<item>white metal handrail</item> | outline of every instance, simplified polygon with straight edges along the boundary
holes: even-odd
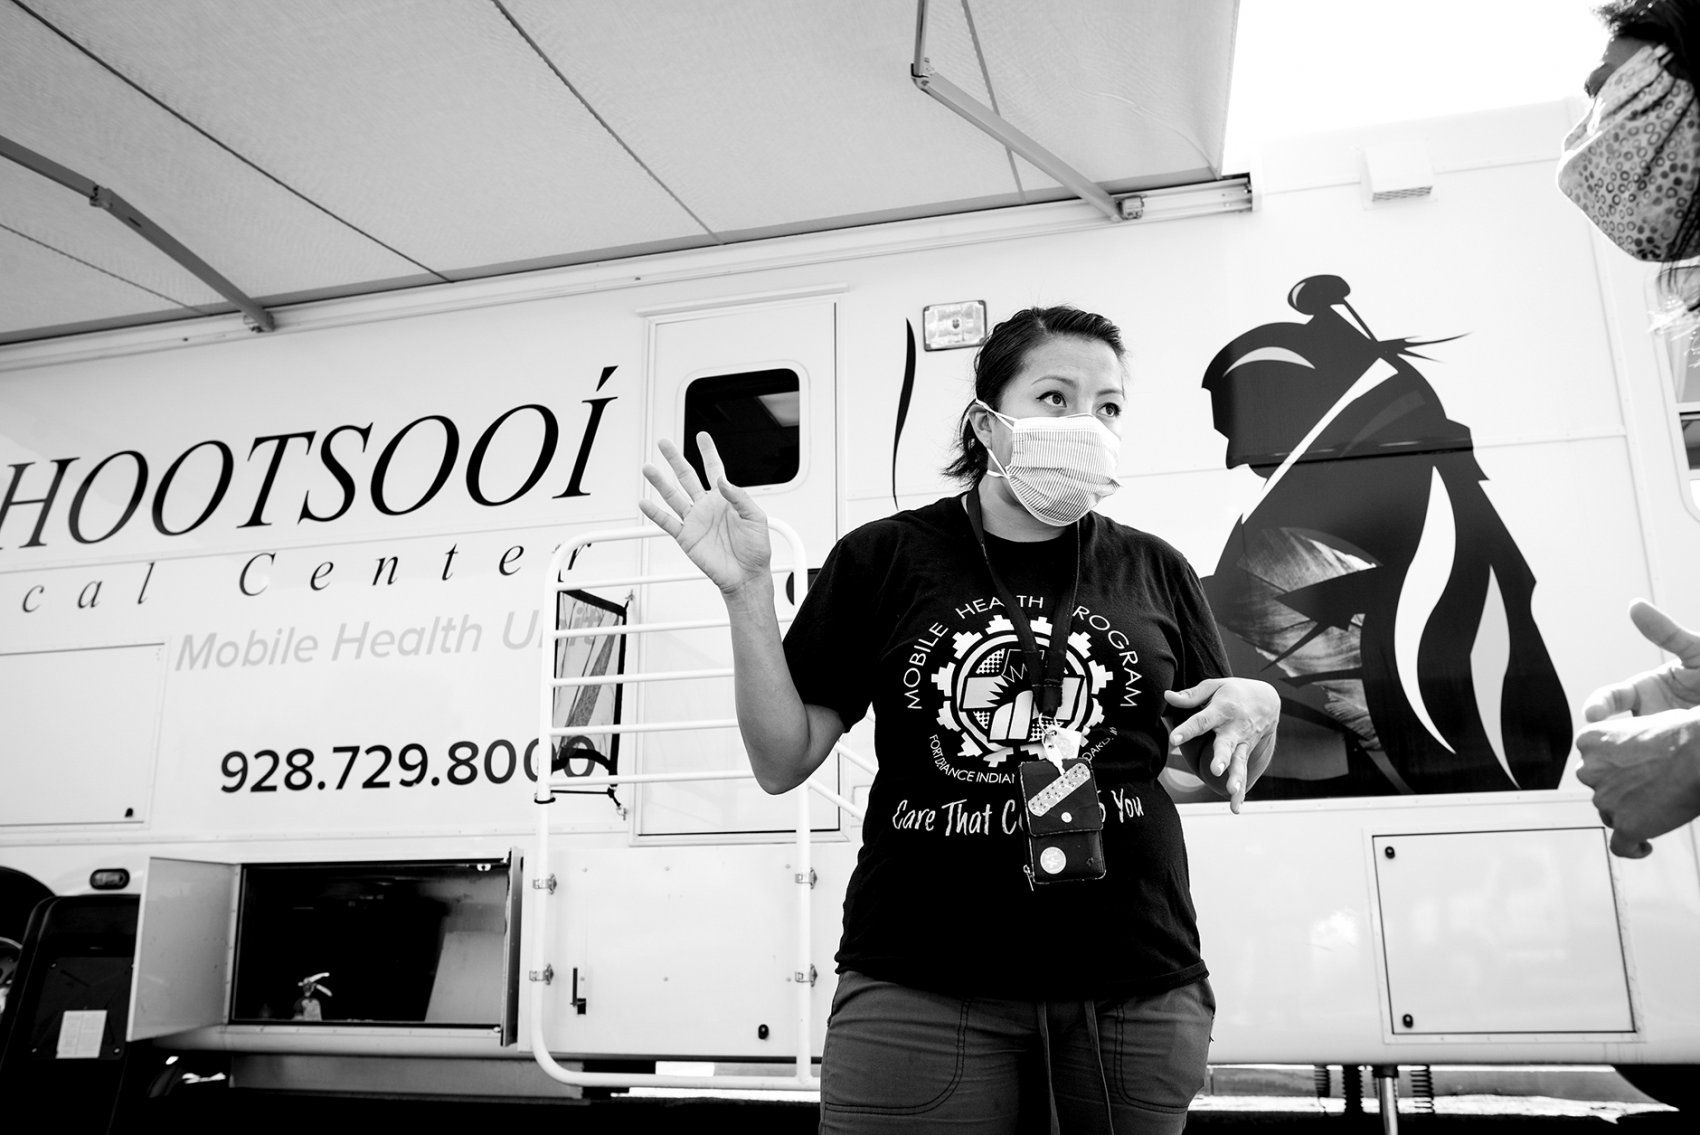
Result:
[[[724,628],[730,625],[727,619],[708,619],[704,620],[683,620],[668,622],[577,628],[555,631],[545,637],[558,641],[573,638],[602,637],[652,632]]]
[[[551,727],[545,732],[552,737],[580,736],[592,734],[609,735],[732,728],[738,725],[735,719],[705,719],[639,723],[614,723],[565,727]]]
[[[624,784],[749,779],[755,774],[747,768],[677,773],[613,773],[591,777],[562,777],[559,788],[552,768],[538,779],[533,802],[538,805],[536,869],[528,873],[533,902],[530,1034],[533,1058],[552,1079],[573,1086],[818,1091],[820,1079],[812,1074],[811,945],[812,831],[808,792],[793,792],[796,803],[794,874],[800,890],[797,906],[796,1035],[795,1072],[791,1077],[696,1076],[584,1072],[563,1067],[549,1050],[545,1032],[543,987],[549,974],[547,916],[552,884],[549,873],[549,805],[559,789],[583,790]],[[563,679],[555,676],[555,643],[565,638],[710,628],[730,625],[723,619],[632,624],[605,628],[577,628],[540,636],[542,675],[538,737],[541,751],[551,753],[551,738],[589,734],[602,735],[736,727],[736,719],[616,724],[565,729],[553,727],[553,690],[621,681],[658,681],[731,675],[731,670],[659,672],[655,674]],[[664,535],[648,526],[587,534],[557,548],[549,565],[547,610],[554,610],[559,592],[592,586],[563,580],[562,563],[590,544],[651,539]],[[770,527],[790,545],[791,569],[797,576],[793,608],[806,590],[806,560],[801,539],[787,524],[770,518]],[[803,786],[860,819],[864,810],[812,777]],[[615,579],[620,586],[687,580],[690,574]],[[841,744],[834,752],[866,770],[868,763]]]
[[[845,746],[841,746],[838,751],[840,756],[848,760],[859,768],[871,775],[877,773],[877,766],[866,758]]]
[[[728,677],[734,675],[731,667],[692,670],[668,671],[629,675],[594,675],[554,679],[551,684],[555,688],[562,688],[620,684],[628,682],[647,682]]]
[[[754,774],[749,768],[660,773],[599,774],[592,776],[564,776],[549,783],[551,794],[561,791],[578,791],[611,787],[619,784],[670,783],[718,780],[753,779]],[[860,820],[866,815],[864,808],[812,777],[799,787],[805,787]],[[870,768],[864,758],[841,742],[834,749],[833,754],[863,768]]]

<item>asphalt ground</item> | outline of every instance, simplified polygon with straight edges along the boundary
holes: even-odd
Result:
[[[233,1130],[244,1133],[326,1134],[391,1130],[450,1130],[546,1124],[548,1129],[581,1135],[657,1133],[737,1132],[743,1135],[804,1135],[816,1129],[816,1109],[811,1103],[735,1100],[628,1098],[594,1102],[553,1100],[524,1103],[453,1099],[428,1102],[377,1097],[330,1099],[271,1095],[240,1100],[180,1100],[167,1107],[142,1107],[119,1130],[140,1132]],[[1540,1097],[1487,1097],[1443,1098],[1433,1114],[1401,1109],[1398,1128],[1405,1135],[1691,1135],[1694,1122],[1669,1109],[1625,1110]],[[1344,1115],[1340,1107],[1299,1107],[1279,1097],[1204,1097],[1189,1115],[1187,1130],[1192,1133],[1283,1135],[1375,1135],[1384,1129],[1372,1104],[1362,1115]]]
[[[816,1104],[810,1099],[751,1098],[748,1092],[716,1096],[653,1091],[597,1100],[559,1099],[524,1101],[366,1095],[331,1097],[255,1091],[231,1091],[209,1084],[135,1105],[114,1129],[126,1132],[233,1130],[248,1135],[321,1135],[389,1129],[455,1129],[459,1125],[548,1125],[547,1129],[581,1135],[723,1131],[751,1135],[803,1135],[816,1129]],[[1397,1130],[1406,1135],[1692,1135],[1695,1121],[1642,1095],[1607,1068],[1436,1068],[1432,1069],[1434,1096],[1420,1099],[1411,1094],[1408,1071],[1403,1077]],[[1209,1090],[1197,1098],[1188,1118],[1188,1131],[1228,1135],[1373,1135],[1383,1131],[1373,1081],[1365,1073],[1362,1111],[1350,1112],[1341,1092],[1339,1067],[1330,1070],[1330,1096],[1318,1099],[1312,1068],[1256,1066],[1211,1069]]]

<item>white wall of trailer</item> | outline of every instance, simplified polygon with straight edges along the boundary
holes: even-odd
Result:
[[[939,471],[970,388],[970,351],[920,352],[893,476],[893,443],[908,331],[928,304],[983,298],[994,321],[1027,304],[1072,303],[1111,315],[1129,336],[1133,377],[1121,451],[1124,486],[1104,511],[1170,539],[1204,573],[1262,486],[1247,469],[1227,470],[1200,375],[1222,345],[1259,324],[1298,319],[1285,297],[1306,276],[1337,274],[1378,338],[1441,339],[1418,364],[1452,419],[1470,427],[1489,498],[1535,576],[1534,614],[1574,714],[1589,689],[1659,661],[1623,614],[1639,594],[1700,625],[1700,531],[1669,399],[1668,365],[1647,330],[1645,271],[1602,242],[1552,185],[1556,149],[1575,108],[1549,106],[1321,138],[1265,158],[1256,212],[1111,227],[1086,206],[1049,205],[568,270],[282,312],[277,333],[251,337],[223,321],[0,349],[0,468],[33,461],[19,495],[44,496],[54,460],[75,456],[35,547],[33,505],[0,521],[0,672],[9,790],[0,800],[0,862],[75,894],[96,867],[127,867],[142,886],[150,855],[261,863],[498,856],[531,846],[532,784],[505,764],[535,734],[537,621],[550,551],[579,533],[638,524],[639,465],[678,427],[681,384],[702,373],[790,361],[807,376],[803,475],[761,496],[803,535],[811,564],[849,527],[947,492]],[[1573,767],[1556,790],[1378,798],[1183,805],[1205,950],[1221,1005],[1213,1060],[1376,1063],[1700,1061],[1700,979],[1689,962],[1700,918],[1694,829],[1664,837],[1645,861],[1612,860]],[[623,815],[604,795],[565,796],[551,806],[554,970],[585,969],[592,1009],[579,1016],[559,981],[546,992],[549,1048],[568,1054],[789,1057],[792,808],[746,784],[631,788]],[[434,415],[456,423],[460,457],[435,497],[406,515],[385,515],[370,492],[376,458],[406,427]],[[490,1037],[230,1026],[191,1040],[240,1050],[499,1053]],[[856,821],[816,802],[813,1045],[818,1050]],[[229,445],[234,468],[223,504],[188,535],[161,535],[150,514],[153,488],[177,456],[212,438]],[[100,459],[133,450],[148,461],[150,493],[111,538],[80,544],[67,528],[73,495]],[[626,739],[622,767],[648,772],[731,767],[743,759],[730,732]],[[1419,145],[1435,171],[1428,197],[1372,205],[1358,176],[1369,144]],[[410,430],[385,473],[385,508],[411,506],[435,477],[443,429],[431,421]],[[186,528],[218,479],[216,446],[186,458],[163,505],[166,528]],[[81,503],[85,538],[119,524],[137,463],[112,459]],[[644,719],[723,715],[724,681],[635,693]],[[636,665],[724,664],[724,640],[688,631],[631,658]],[[671,570],[654,543],[593,547],[582,570]],[[309,771],[257,793],[259,751],[311,751]],[[645,614],[712,610],[707,588],[640,594]],[[507,505],[477,504],[464,481],[472,446],[498,420],[475,484],[492,501],[537,481]],[[357,483],[346,513],[320,523],[342,503],[341,482],[318,455],[331,442]],[[287,444],[266,491],[273,436],[310,433]],[[855,799],[867,778],[846,764],[836,783]],[[413,772],[378,764],[408,745]],[[867,722],[847,740],[871,754]]]

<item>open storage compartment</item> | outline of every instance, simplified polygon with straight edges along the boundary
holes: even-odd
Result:
[[[220,864],[168,859],[150,860],[140,924],[130,1037],[134,1039],[217,1025],[325,1028],[391,1026],[501,1030],[503,1043],[512,1043],[516,1029],[521,857],[516,852],[501,860],[472,859],[327,863]]]

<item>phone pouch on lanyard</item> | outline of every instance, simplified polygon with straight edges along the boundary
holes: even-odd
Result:
[[[1047,760],[1027,760],[1018,765],[1018,777],[1028,838],[1029,863],[1024,869],[1031,885],[1094,880],[1104,877],[1106,870],[1103,840],[1104,815],[1090,761],[1072,757],[1057,764]]]

